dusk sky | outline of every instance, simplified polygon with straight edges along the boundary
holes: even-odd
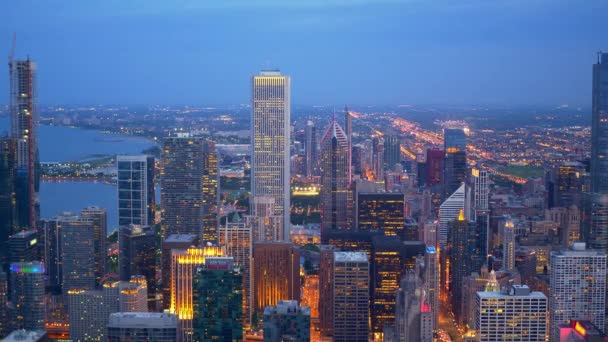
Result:
[[[1,0],[0,5],[0,57],[9,56],[12,32],[17,34],[17,57],[29,56],[38,63],[38,90],[40,104],[178,104],[215,105],[249,103],[250,76],[263,68],[270,66],[292,76],[292,104],[492,104],[509,105],[534,104],[590,106],[591,67],[599,50],[608,50],[608,0],[401,0],[149,0],[57,1]],[[8,101],[8,69],[3,61],[0,68],[0,104]]]

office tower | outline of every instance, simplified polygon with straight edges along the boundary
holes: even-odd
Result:
[[[318,152],[317,131],[315,126],[312,120],[307,120],[305,131],[305,147],[306,165],[305,169],[306,173],[306,176],[310,177],[316,175],[318,170]]]
[[[107,327],[108,333],[108,342],[120,342],[124,341],[143,342],[153,341],[164,342],[177,342],[177,316],[169,313],[130,313],[120,312],[110,314]]]
[[[438,231],[439,224],[436,220],[435,222],[427,222],[423,224],[423,242],[427,245],[437,247]]]
[[[153,156],[141,155],[119,155],[116,159],[117,164],[118,218],[118,226],[133,224],[144,225],[153,225],[155,217],[155,164]]]
[[[99,285],[106,272],[106,264],[108,251],[107,244],[107,214],[106,210],[98,207],[91,206],[83,209],[81,212],[81,217],[86,218],[91,220],[93,227],[93,233],[95,265],[95,272],[96,284]]]
[[[246,225],[251,227],[253,241],[282,241],[288,239],[288,236],[283,235],[285,231],[283,227],[284,220],[283,216],[275,215],[275,198],[268,196],[257,196],[255,197],[250,197],[250,210],[251,214],[245,216]]]
[[[591,143],[592,147],[591,160],[591,192],[595,193],[604,194],[608,193],[608,114],[608,53],[599,53],[597,63],[593,65],[592,102],[592,122]]]
[[[40,178],[37,139],[38,114],[36,107],[36,87],[35,82],[36,64],[30,60],[14,60],[10,58],[9,63],[9,74],[10,84],[9,107],[11,126],[11,137],[16,139],[16,179],[17,183],[16,196],[16,204],[18,209],[17,226],[21,229],[35,229],[39,216],[39,176]]]
[[[181,250],[185,250],[191,247],[194,247],[198,245],[199,238],[199,234],[174,234],[167,237],[162,241],[161,248],[161,265],[163,304],[163,309],[170,309],[171,287],[171,262],[172,258],[171,253],[171,249]]]
[[[470,274],[469,241],[469,225],[464,216],[464,210],[461,210],[459,216],[456,220],[449,222],[450,228],[448,235],[448,242],[449,272],[449,287],[450,303],[452,311],[459,321],[463,318],[460,304],[462,300],[462,288],[464,277]]]
[[[402,271],[402,257],[401,253],[403,245],[398,237],[382,236],[377,236],[372,239],[371,274],[370,281],[372,289],[371,292],[371,323],[373,333],[382,333],[385,324],[393,324],[395,317],[395,298],[396,292],[399,287]]]
[[[357,204],[357,226],[359,230],[381,230],[386,235],[398,236],[403,239],[405,219],[405,199],[403,193],[358,193]]]
[[[217,340],[228,341],[242,340],[243,336],[242,287],[242,275],[240,269],[234,266],[232,257],[211,257],[206,259],[205,264],[194,276],[193,282],[193,297],[194,309],[193,328],[193,341],[213,341]]]
[[[400,164],[401,160],[401,147],[399,137],[395,136],[384,136],[384,161],[385,169],[389,169],[392,170],[396,164]]]
[[[203,241],[217,242],[217,198],[218,173],[217,156],[214,143],[199,137],[191,137],[185,133],[175,137],[169,137],[165,139],[163,152],[161,160],[162,167],[161,176],[161,203],[163,210],[162,224],[161,228],[163,238],[173,234],[199,234]]]
[[[481,170],[474,167],[471,171],[471,176],[473,189],[474,193],[473,197],[473,207],[476,213],[481,211],[485,211],[489,209],[489,195],[488,176],[488,172],[485,170]]]
[[[352,191],[350,190],[349,165],[349,147],[348,140],[345,133],[334,118],[326,130],[320,142],[321,146],[320,156],[321,160],[321,224],[322,240],[327,242],[327,232],[334,230],[345,230],[352,229]]]
[[[185,250],[171,250],[171,298],[169,312],[178,316],[178,341],[193,341],[193,318],[194,314],[193,291],[193,280],[198,268],[204,266],[205,262],[208,257],[219,257],[224,255],[221,247],[208,245],[200,248],[189,248]]]
[[[10,300],[14,307],[12,321],[15,326],[28,330],[44,330],[45,326],[44,273],[45,273],[44,264],[36,260],[31,262],[23,262],[11,263],[10,268]]]
[[[547,298],[542,292],[533,292],[525,285],[512,285],[509,289],[503,292],[477,292],[476,296],[475,327],[477,331],[478,341],[485,342],[503,341],[506,336],[515,341],[524,341],[545,342],[547,319],[546,315],[547,307]],[[551,341],[559,341],[559,336],[557,340],[551,339]]]
[[[551,293],[549,306],[550,310],[550,341],[557,341],[559,337],[559,325],[567,323],[570,319],[588,320],[598,327],[603,327],[605,318],[606,278],[606,254],[602,251],[590,250],[586,249],[585,243],[574,243],[571,249],[551,253],[551,264],[550,281]]]
[[[320,245],[319,248],[320,251],[319,256],[319,327],[321,335],[326,336],[331,336],[333,333],[333,311],[334,307],[333,302],[333,287],[334,255],[335,247],[331,245]]]
[[[37,231],[33,230],[29,230],[25,231],[21,231],[8,237],[8,257],[10,263],[21,262],[27,262],[40,260],[40,246],[38,242],[39,240],[39,235]]]
[[[332,279],[331,280],[331,303],[333,307],[332,320],[333,341],[339,342],[356,341],[364,342],[368,341],[369,329],[369,263],[367,255],[362,252],[333,252],[333,264],[331,268]]]
[[[274,214],[283,217],[283,236],[287,236],[290,228],[290,124],[291,117],[290,84],[290,77],[275,70],[265,70],[252,77],[252,96],[251,141],[252,145],[251,162],[251,192],[253,197],[262,196],[270,196],[274,198],[275,207]]]
[[[304,342],[310,341],[310,311],[308,307],[299,306],[297,300],[281,300],[275,305],[265,307],[264,312],[264,342],[279,342],[283,341]]]
[[[59,232],[60,236],[59,241],[59,259],[61,271],[61,287],[64,293],[71,289],[94,289],[96,285],[95,270],[95,233],[92,219],[68,214],[60,218],[61,224]]]
[[[311,319],[315,324],[315,326],[318,326],[319,314],[319,274],[304,274],[303,281],[301,289],[301,305],[309,307],[311,315]]]
[[[119,227],[119,269],[120,279],[124,281],[129,281],[132,276],[139,275],[144,276],[146,280],[149,294],[152,298],[156,291],[156,256],[158,248],[157,243],[157,237],[152,227],[148,226],[136,225],[131,225]]]
[[[383,139],[379,137],[374,137],[372,140],[372,160],[371,164],[374,177],[373,180],[380,181],[384,179],[384,146]]]
[[[246,328],[251,322],[251,312],[250,308],[251,300],[251,266],[252,246],[253,244],[251,227],[242,222],[226,222],[226,224],[220,227],[220,235],[219,237],[220,245],[225,247],[226,256],[232,257],[234,262],[234,266],[241,268],[242,278],[242,305],[243,323]]]
[[[448,223],[454,220],[458,217],[461,210],[465,210],[465,185],[461,184],[457,190],[440,205],[439,212],[439,225],[438,244],[440,249],[444,249],[446,245],[449,227],[448,228]]]
[[[560,207],[568,207],[572,205],[580,205],[580,196],[582,191],[584,167],[580,162],[566,162],[557,166],[557,176],[555,192],[556,205]]]
[[[463,129],[444,129],[444,149],[445,155],[443,172],[444,198],[446,198],[457,189],[466,179],[466,172],[467,168],[466,159],[466,137]]]
[[[440,185],[444,182],[442,181],[443,177],[444,151],[437,149],[428,149],[426,152],[426,172],[427,170],[426,179],[426,184],[429,186]]]
[[[300,249],[287,242],[259,242],[253,244],[252,273],[252,295],[253,302],[251,306],[252,310],[259,313],[263,312],[264,308],[268,306],[274,306],[281,300],[300,300],[300,278],[299,274],[300,266]]]
[[[408,270],[405,276],[401,279],[399,288],[396,295],[396,314],[393,336],[389,333],[393,325],[385,325],[385,330],[384,341],[388,340],[410,342],[433,342],[433,314],[427,300],[423,285],[415,270]]]
[[[438,257],[435,246],[430,246],[426,247],[426,252],[424,258],[424,263],[425,267],[424,272],[424,281],[427,300],[431,308],[432,316],[432,321],[433,327],[438,327],[439,301],[439,284]]]
[[[13,232],[13,228],[16,226],[15,222],[17,215],[17,209],[15,195],[15,177],[16,149],[15,140],[8,137],[0,137],[0,245],[6,245],[8,238]],[[8,255],[4,248],[0,256],[0,261],[4,268],[8,263]]]
[[[510,218],[504,223],[503,238],[503,268],[508,271],[514,270],[515,266],[515,251],[516,247],[515,236],[515,227],[513,222]]]

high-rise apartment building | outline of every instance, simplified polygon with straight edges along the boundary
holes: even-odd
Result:
[[[476,298],[475,325],[479,342],[495,342],[504,341],[506,337],[514,341],[546,342],[547,310],[547,298],[542,292],[533,292],[525,285],[512,285],[509,289],[503,292],[477,292]],[[556,340],[552,338],[550,341],[559,341],[559,336]]]
[[[321,150],[320,154],[321,160],[321,223],[322,241],[327,242],[328,231],[339,230],[345,230],[352,229],[352,192],[350,188],[349,146],[347,136],[334,118],[321,139]]]
[[[18,232],[9,236],[7,244],[8,254],[8,260],[10,263],[21,262],[27,262],[40,260],[40,254],[39,233],[35,230],[27,230]]]
[[[265,307],[263,319],[264,323],[264,342],[280,342],[284,341],[303,342],[310,341],[310,309],[307,307],[299,306],[297,300],[280,300],[274,305]]]
[[[425,267],[424,272],[424,284],[426,293],[427,301],[430,306],[432,314],[432,319],[433,327],[438,327],[439,301],[439,275],[438,264],[439,262],[437,252],[435,247],[431,245],[426,247],[424,262]]]
[[[259,313],[263,312],[264,308],[268,306],[274,306],[281,300],[300,300],[300,277],[299,273],[300,269],[300,252],[299,248],[287,242],[261,242],[253,244],[252,273],[252,310]]]
[[[398,236],[403,239],[405,219],[405,196],[401,193],[357,193],[357,224],[358,230],[362,230],[383,231],[384,235]]]
[[[340,342],[368,342],[369,330],[369,263],[367,255],[363,252],[333,252],[333,263],[331,271],[332,276],[331,285],[332,323],[333,341]]]
[[[10,300],[14,307],[13,314],[11,321],[17,327],[28,330],[45,330],[45,288],[44,275],[45,271],[43,263],[36,261],[32,262],[24,262],[12,263],[10,266]]]
[[[289,236],[290,218],[290,122],[291,118],[290,77],[282,74],[276,70],[265,70],[252,77],[251,130],[252,157],[251,164],[251,187],[252,197],[263,196],[270,196],[274,198],[275,209],[274,214],[283,217],[284,238]]]
[[[157,236],[152,227],[132,224],[125,226],[120,226],[118,235],[119,241],[119,273],[121,281],[128,281],[134,276],[138,275],[144,277],[147,284],[148,291],[152,300],[156,293],[156,256],[158,248],[157,241]]]
[[[120,342],[124,341],[141,342],[155,341],[160,342],[177,342],[177,316],[169,313],[140,313],[120,312],[110,314],[107,327],[108,333],[108,342]]]
[[[97,285],[101,284],[102,278],[106,275],[107,267],[107,256],[108,252],[107,245],[107,213],[106,209],[93,206],[85,208],[81,211],[81,218],[90,219],[93,227],[93,241],[95,265],[95,277]]]
[[[193,294],[194,311],[193,324],[193,341],[212,341],[216,340],[229,341],[242,340],[243,336],[242,285],[242,276],[240,268],[233,266],[233,257],[210,257],[205,260],[205,265],[194,275]]]
[[[306,163],[305,170],[306,176],[310,177],[318,173],[318,150],[317,131],[313,121],[307,120],[305,131],[305,157]]]
[[[35,229],[39,218],[39,187],[40,179],[38,149],[37,143],[38,117],[36,105],[36,82],[35,78],[36,64],[28,58],[27,60],[9,60],[9,67],[10,90],[9,99],[9,109],[11,121],[11,137],[16,140],[16,190],[17,219],[16,224],[21,229]]]
[[[371,165],[373,173],[374,180],[378,181],[382,181],[384,178],[384,145],[382,137],[374,137],[372,140],[372,152]]]
[[[153,156],[141,155],[120,155],[116,157],[117,163],[118,218],[118,225],[122,226],[131,224],[144,225],[153,225],[155,217],[155,164]]]
[[[94,223],[91,218],[67,214],[61,217],[59,233],[60,235],[58,253],[59,251],[59,259],[58,259],[61,277],[61,287],[64,293],[71,289],[91,290],[95,288],[96,284],[95,251],[95,238]]]
[[[550,341],[559,341],[559,326],[566,323],[570,320],[588,320],[598,327],[603,327],[605,320],[606,278],[606,264],[607,256],[603,251],[591,250],[586,249],[585,243],[574,243],[571,249],[551,253],[550,266],[550,301],[549,305],[550,311]]]
[[[186,134],[180,134],[179,136],[166,138],[161,159],[162,168],[161,175],[161,204],[163,209],[161,230],[163,238],[173,234],[197,234],[201,236],[201,240],[217,243],[217,198],[218,173],[217,156],[214,143],[199,137],[192,137]]]

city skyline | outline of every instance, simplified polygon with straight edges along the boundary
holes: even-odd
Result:
[[[601,13],[608,9],[608,4],[596,0],[573,6],[566,1],[497,1],[491,3],[473,0],[463,4],[413,0],[405,1],[310,2],[294,1],[289,6],[277,1],[266,1],[256,6],[236,0],[215,4],[208,1],[175,3],[147,2],[146,5],[93,2],[85,5],[67,1],[55,6],[39,2],[36,6],[14,3],[0,4],[0,13],[8,13],[8,20],[0,20],[0,57],[9,55],[12,33],[17,32],[17,56],[34,56],[45,72],[39,75],[40,103],[121,103],[212,104],[247,103],[248,87],[240,81],[266,67],[279,67],[293,78],[293,103],[312,104],[338,103],[369,104],[472,104],[569,104],[576,107],[590,103],[590,63],[595,61],[594,52],[608,48],[600,33]],[[130,92],[116,79],[128,79],[138,85],[136,92]],[[35,25],[24,26],[25,13],[37,20]],[[103,32],[84,23],[103,23]],[[278,51],[260,47],[269,45],[282,48]],[[50,20],[48,14],[55,14],[61,21]],[[282,19],[274,21],[264,20],[270,15]],[[337,82],[343,85],[337,89],[328,85]],[[6,94],[5,84],[0,84],[0,93]],[[0,70],[0,78],[5,79],[6,70]],[[501,82],[495,82],[497,75],[502,75]]]

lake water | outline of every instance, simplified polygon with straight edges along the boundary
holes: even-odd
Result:
[[[111,155],[122,154],[137,154],[154,145],[154,142],[143,138],[104,133],[99,131],[52,126],[39,126],[39,142],[40,160],[44,162],[54,162],[80,160],[95,154]],[[78,213],[85,207],[92,205],[98,206],[106,209],[108,213],[108,231],[110,232],[116,229],[118,220],[117,215],[117,201],[116,186],[102,182],[70,181],[68,182],[42,182],[40,188],[40,196],[41,218],[50,218],[64,211]],[[8,118],[4,117],[0,119],[0,132],[9,131],[10,125]]]

